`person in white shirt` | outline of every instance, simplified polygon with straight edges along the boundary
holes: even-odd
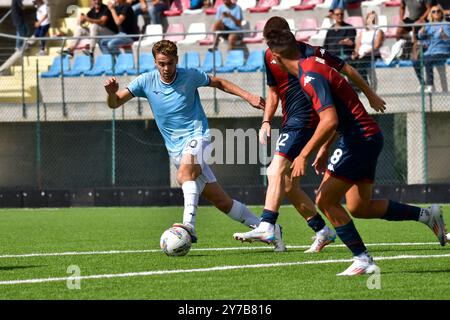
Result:
[[[47,4],[45,4],[43,0],[34,0],[33,2],[37,10],[36,14],[35,31],[34,36],[37,38],[46,36],[48,32],[50,27],[50,23],[48,13],[48,9]],[[39,55],[46,55],[45,48],[45,40],[41,40],[40,45],[40,50]]]
[[[372,88],[376,88],[376,81],[375,72],[372,73],[372,62],[381,56],[379,50],[384,41],[384,32],[377,27],[378,18],[376,13],[373,10],[367,13],[365,20],[365,28],[360,31],[356,38],[355,50],[352,52],[350,64],[357,69],[365,81],[370,84]]]

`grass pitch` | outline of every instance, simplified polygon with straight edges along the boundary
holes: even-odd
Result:
[[[272,247],[264,244],[242,244],[232,239],[233,232],[246,231],[244,226],[230,219],[212,207],[200,207],[197,219],[198,242],[186,257],[168,257],[159,250],[159,237],[172,223],[181,221],[182,208],[167,208],[92,208],[13,210],[0,210],[0,299],[255,299],[450,299],[450,246],[440,247],[434,235],[426,226],[416,222],[393,222],[355,219],[356,225],[381,270],[379,278],[371,282],[370,276],[337,277],[336,273],[341,272],[350,265],[351,253],[338,241],[319,254],[304,254],[305,246],[310,244],[312,233],[302,218],[290,207],[282,207],[279,222],[283,225],[285,243],[290,247],[286,253],[274,253]],[[446,221],[450,221],[450,205],[443,208]],[[78,283],[69,277],[77,275],[78,270],[82,280]],[[376,285],[380,289],[368,289],[367,281]],[[262,207],[251,207],[259,215]]]

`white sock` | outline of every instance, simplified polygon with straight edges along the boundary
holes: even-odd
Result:
[[[184,197],[184,205],[183,220],[183,224],[189,224],[195,227],[195,223],[197,210],[198,206],[199,196],[201,192],[200,189],[200,185],[194,181],[187,181],[182,184],[182,188]]]
[[[233,204],[231,209],[230,211],[227,215],[234,220],[238,221],[244,224],[249,227],[253,227],[254,228],[258,226],[260,222],[260,219],[256,216],[243,204],[238,201],[234,200],[233,199]]]

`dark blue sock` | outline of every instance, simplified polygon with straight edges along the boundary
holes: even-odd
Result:
[[[383,219],[391,221],[400,221],[411,220],[418,221],[420,216],[421,208],[400,203],[393,201],[389,201],[389,204],[386,213],[382,218]]]
[[[267,222],[273,224],[275,224],[277,220],[279,214],[278,212],[274,212],[266,209],[264,209],[262,214],[261,217],[261,222]]]
[[[320,214],[316,214],[316,215],[307,221],[309,227],[315,232],[317,232],[323,229],[325,226],[326,225],[324,220],[323,219]]]
[[[367,251],[367,249],[364,244],[352,220],[347,224],[339,227],[335,227],[336,232],[339,237],[344,244],[351,250],[354,256],[359,255]]]

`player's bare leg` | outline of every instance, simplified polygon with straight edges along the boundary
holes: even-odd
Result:
[[[248,227],[255,228],[259,225],[260,219],[255,215],[243,204],[238,201],[231,198],[222,188],[219,183],[215,182],[206,184],[202,194],[203,197],[214,205],[218,209],[234,220],[242,223]],[[281,231],[279,226],[277,226],[276,239],[274,242],[275,247],[275,251],[285,251],[286,249],[282,239]]]
[[[423,223],[431,229],[443,247],[446,243],[446,229],[440,206],[434,205],[427,209],[396,202],[386,199],[372,199],[373,183],[359,182],[351,187],[346,194],[347,208],[354,218],[371,219],[378,218],[393,221],[418,221]]]
[[[352,184],[345,182],[326,173],[317,193],[316,202],[320,210],[324,213],[335,228],[337,234],[344,244],[352,251],[354,262],[348,269],[337,275],[355,275],[365,273],[372,273],[376,271],[377,267],[369,255],[365,246],[349,215],[340,203],[342,198],[352,186]]]
[[[314,203],[308,195],[304,192],[300,186],[300,178],[292,179],[289,173],[288,175],[285,175],[285,192],[289,200],[299,213],[307,222],[309,227],[315,232],[314,241],[310,248],[304,251],[307,253],[315,253],[319,252],[327,245],[334,242],[336,238],[336,234],[332,229],[328,228],[320,215],[317,211]]]
[[[197,243],[197,236],[195,230],[195,224],[198,205],[199,197],[203,190],[204,186],[198,178],[202,172],[201,166],[198,163],[194,155],[190,154],[183,154],[177,173],[177,181],[182,187],[184,198],[183,224],[177,223],[173,225],[185,228],[190,233],[193,243]]]

